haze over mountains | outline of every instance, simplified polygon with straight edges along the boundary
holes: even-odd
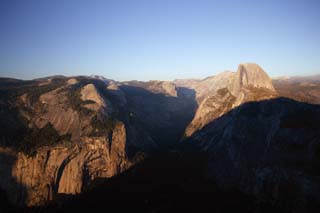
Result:
[[[236,208],[251,212],[262,212],[268,209],[292,212],[304,211],[309,212],[319,210],[320,198],[320,96],[320,81],[313,78],[270,79],[266,72],[258,65],[253,63],[239,64],[236,72],[226,72],[200,80],[188,79],[169,81],[135,81],[119,82],[98,76],[78,76],[70,77],[58,76],[26,81],[4,78],[0,79],[0,132],[0,187],[9,203],[19,207],[51,204],[42,211],[66,211],[79,208],[108,208],[103,202],[103,193],[116,193],[109,190],[112,185],[118,190],[130,194],[132,185],[127,184],[136,177],[147,177],[136,190],[150,188],[153,182],[166,186],[172,180],[172,186],[165,189],[175,191],[182,198],[183,191],[200,193],[209,187],[212,198],[208,197],[200,202],[202,206],[209,205],[215,210],[228,206],[218,202],[216,197],[228,194],[229,190],[235,190],[240,193],[229,201]],[[169,203],[156,202],[158,196],[150,201],[138,203],[147,198],[137,196],[135,210],[162,212],[178,209],[183,205],[178,198],[161,198]],[[70,201],[62,201],[62,195],[77,195]],[[147,192],[152,194],[163,193],[159,187]],[[251,198],[239,206],[232,201]],[[110,205],[109,210],[127,209],[123,207]],[[119,201],[118,193],[113,197],[109,194],[107,198]],[[196,205],[198,195],[190,193]],[[150,173],[156,173],[160,177],[164,173],[164,178],[153,177]],[[123,195],[124,202],[129,202],[130,196]],[[171,163],[173,169],[168,171],[164,169]],[[210,189],[209,184],[216,184],[218,188]],[[175,176],[178,170],[183,171],[181,176]],[[16,210],[8,204],[7,210]],[[23,210],[40,210],[31,207]],[[101,184],[96,182],[101,179],[105,179]],[[96,191],[100,187],[106,191]],[[157,172],[151,169],[153,164]],[[90,200],[95,196],[100,198]],[[192,176],[193,171],[198,175]],[[207,196],[203,194],[199,199]]]

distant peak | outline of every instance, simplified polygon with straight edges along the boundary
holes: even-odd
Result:
[[[269,78],[269,77],[266,73],[262,68],[262,67],[257,64],[253,63],[242,63],[244,64],[239,64],[237,72],[247,72],[245,73],[250,74],[263,75],[265,77]]]
[[[253,66],[260,67],[262,69],[259,65],[255,63],[248,62],[246,63],[242,63],[238,65],[241,66]]]
[[[245,87],[264,88],[268,89],[272,91],[275,91],[274,87],[273,87],[271,78],[267,75],[267,74],[258,64],[252,63],[243,63],[245,64],[240,64],[236,73],[235,81],[233,87],[233,94],[237,94],[241,89]]]
[[[91,75],[88,77],[95,79],[101,80],[107,83],[112,82],[114,82],[114,80],[103,77],[105,76],[97,75]]]

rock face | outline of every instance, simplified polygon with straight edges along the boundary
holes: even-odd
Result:
[[[67,194],[78,194],[93,180],[100,177],[111,177],[129,168],[131,164],[127,157],[125,152],[126,140],[126,133],[123,123],[117,123],[112,136],[110,139],[104,137],[90,138],[83,138],[78,144],[67,147],[63,145],[58,145],[54,147],[45,147],[38,149],[36,156],[29,156],[22,153],[17,154],[8,150],[0,150],[1,174],[7,174],[11,169],[11,177],[9,178],[2,175],[0,185],[8,191],[9,199],[14,203],[22,205],[37,205],[42,204],[49,200],[52,200],[58,193]],[[7,163],[8,158],[13,160]],[[110,148],[107,144],[111,144]]]
[[[175,84],[180,87],[185,87],[194,90],[196,94],[196,99],[199,103],[200,102],[211,94],[215,93],[220,89],[226,88],[227,86],[232,84],[234,81],[235,76],[234,72],[229,71],[225,71],[215,76],[208,77],[202,80],[193,80],[195,79],[188,80],[175,80]]]
[[[108,85],[103,81],[79,77],[70,79],[52,79],[50,83],[39,86],[39,82],[15,82],[3,83],[0,88],[3,95],[0,102],[1,127],[0,150],[0,186],[7,194],[10,201],[15,204],[22,205],[39,205],[55,198],[57,194],[77,194],[81,192],[96,178],[108,178],[123,172],[141,159],[141,153],[147,154],[156,147],[152,138],[138,125],[132,124],[129,118],[130,113],[126,109],[126,100],[123,92],[113,92],[118,89],[112,87],[108,90]]]
[[[66,82],[70,85],[73,85],[79,82],[74,78],[72,78],[70,79]]]
[[[65,103],[68,101],[66,92],[59,89],[57,89],[41,95],[40,94],[39,100],[41,107],[35,107],[34,112],[30,113],[22,111],[21,112],[30,122],[29,124],[31,128],[34,124],[38,128],[43,128],[46,124],[51,123],[54,127],[59,133],[61,135],[68,134],[68,133],[72,134],[72,137],[80,137],[79,127],[80,121],[79,122],[80,117],[78,113],[74,109],[65,107]],[[37,115],[39,116],[33,116],[33,113]]]
[[[191,136],[194,132],[202,128],[211,121],[219,117],[234,108],[246,102],[269,99],[277,96],[271,80],[261,67],[255,64],[240,64],[238,68],[237,72],[224,72],[218,75],[201,80],[203,81],[193,82],[191,87],[196,91],[198,104],[199,105],[194,118],[187,128],[184,134],[188,137]],[[184,85],[180,82],[180,86]]]
[[[231,93],[235,96],[236,96],[240,93],[243,88],[253,87],[254,88],[263,88],[268,89],[271,91],[275,91],[274,87],[273,87],[271,79],[269,77],[259,65],[250,63],[246,63],[248,64],[240,64],[238,68],[234,82],[231,88]]]
[[[98,107],[105,107],[106,105],[105,101],[104,100],[99,93],[93,84],[88,84],[82,88],[81,91],[81,99],[84,101],[92,101],[96,103]]]
[[[230,93],[228,89],[224,88],[219,90],[215,93],[205,98],[204,99],[200,104],[193,119],[187,127],[185,131],[185,136],[188,137],[195,133],[197,131],[201,129],[206,125],[212,121],[230,110],[233,106],[235,102],[236,98]]]

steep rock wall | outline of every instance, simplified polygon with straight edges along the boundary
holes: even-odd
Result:
[[[118,122],[115,126],[111,139],[103,137],[90,138],[86,137],[82,138],[80,142],[74,145],[68,144],[61,145],[54,147],[43,147],[38,150],[36,155],[32,157],[19,153],[14,152],[9,149],[0,149],[0,174],[1,172],[0,186],[6,190],[10,200],[14,203],[21,205],[38,205],[54,198],[57,193],[72,194],[80,193],[85,186],[98,177],[110,177],[120,173],[131,166],[131,162],[127,158],[125,150],[126,148],[126,130],[123,123]]]

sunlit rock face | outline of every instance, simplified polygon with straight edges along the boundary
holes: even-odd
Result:
[[[5,150],[0,150],[1,162],[0,170],[2,175],[0,185],[8,191],[8,195],[11,201],[17,204],[24,205],[37,205],[42,204],[49,200],[52,200],[57,193],[70,194],[78,194],[93,180],[100,177],[111,177],[125,170],[131,166],[131,162],[127,158],[125,150],[126,146],[126,133],[123,123],[117,123],[112,136],[110,139],[103,137],[90,138],[86,137],[81,139],[78,144],[66,146],[62,145],[58,145],[53,147],[45,147],[38,149],[36,156],[29,156],[22,153],[17,154],[11,151]],[[8,165],[7,158],[13,158],[12,164]],[[3,175],[11,171],[11,176],[5,176]]]
[[[169,81],[158,81],[154,80],[152,81],[143,82],[139,81],[133,81],[125,82],[125,85],[128,85],[134,87],[142,88],[153,93],[158,94],[163,94],[168,96],[177,97],[177,92],[176,87],[174,83]]]
[[[93,84],[88,84],[82,88],[81,91],[81,99],[84,101],[90,101],[94,102],[94,103],[92,107],[94,110],[98,110],[98,109],[106,106],[105,100],[103,99],[99,93],[96,88]],[[86,107],[91,108],[88,106],[87,104]]]
[[[225,71],[221,73],[213,76],[211,76],[201,80],[189,79],[179,79],[174,81],[175,83],[178,87],[182,87],[189,88],[195,91],[196,101],[200,102],[205,98],[210,95],[215,93],[220,89],[222,89],[233,83],[235,75],[234,72],[229,71]]]
[[[104,81],[83,77],[75,77],[71,79],[64,78],[60,79],[43,80],[47,84],[39,84],[39,80],[35,82],[13,81],[1,82],[1,91],[4,95],[0,97],[1,134],[0,143],[0,186],[7,194],[10,201],[15,204],[22,205],[39,205],[55,198],[57,194],[79,194],[93,181],[98,178],[108,178],[118,174],[129,168],[151,152],[156,149],[156,145],[151,136],[137,124],[133,124],[129,111],[127,111],[125,94],[119,87],[111,86]]]
[[[264,71],[261,67],[255,64],[239,64],[237,72],[229,72],[227,71],[217,75],[205,79],[185,85],[194,88],[197,94],[198,108],[195,116],[191,123],[188,126],[185,132],[185,136],[191,136],[196,131],[201,129],[207,124],[217,118],[234,108],[246,102],[252,101],[256,101],[273,98],[277,96],[277,94],[268,75]],[[182,86],[184,82],[178,81],[178,84]]]
[[[267,89],[274,92],[275,90],[272,84],[272,82],[268,75],[265,72],[259,65],[251,63],[248,63],[244,64],[240,64],[238,67],[234,81],[232,86],[231,87],[231,93],[235,96],[236,96],[245,88],[262,88]]]

